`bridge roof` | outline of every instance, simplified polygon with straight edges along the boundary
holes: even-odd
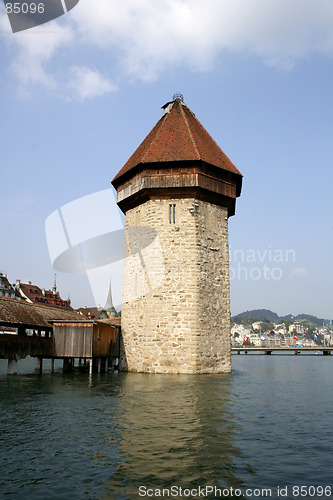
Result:
[[[49,321],[50,320],[76,320],[83,317],[77,312],[41,305],[37,305],[10,298],[0,297],[0,325],[23,325],[29,328],[38,328],[42,327],[53,328]]]

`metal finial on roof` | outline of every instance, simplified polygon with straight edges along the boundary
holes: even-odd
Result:
[[[173,96],[173,100],[181,99],[179,100],[184,101],[184,97],[183,94],[179,93],[175,93]]]

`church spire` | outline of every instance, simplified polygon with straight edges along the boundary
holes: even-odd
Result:
[[[111,276],[110,275],[110,281],[108,294],[107,299],[105,304],[104,309],[107,313],[109,317],[115,317],[117,313],[114,307],[112,297]]]

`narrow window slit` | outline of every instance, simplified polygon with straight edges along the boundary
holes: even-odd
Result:
[[[176,222],[176,204],[170,204],[169,207],[169,223],[171,224],[175,224]]]

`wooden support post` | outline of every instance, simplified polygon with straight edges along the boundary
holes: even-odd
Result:
[[[17,360],[15,359],[8,359],[8,361],[7,374],[10,375],[17,374]]]
[[[70,371],[69,362],[69,358],[63,358],[63,372],[68,372]]]
[[[54,358],[52,358],[51,361],[51,373],[54,373],[55,369],[54,371]]]
[[[98,359],[98,367],[97,369],[98,373],[101,373],[101,362],[102,360],[100,356]]]
[[[105,371],[107,374],[108,370],[108,357],[106,357],[105,360]]]
[[[43,362],[43,358],[41,357],[37,357],[36,359],[35,370],[38,371],[40,372],[38,373],[42,373]]]
[[[91,358],[89,358],[89,375],[92,375],[93,369],[93,359]]]

